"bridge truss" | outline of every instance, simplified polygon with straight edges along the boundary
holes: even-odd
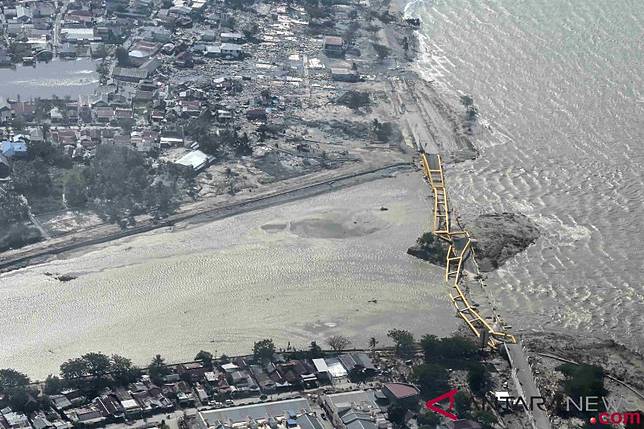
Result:
[[[495,314],[491,317],[486,318],[481,315],[477,306],[473,305],[468,298],[461,281],[465,262],[470,258],[474,261],[475,257],[469,233],[458,225],[452,225],[450,217],[451,213],[445,184],[442,160],[439,154],[420,153],[421,163],[425,177],[432,190],[434,201],[432,228],[432,233],[449,244],[446,263],[445,280],[450,286],[450,298],[458,314],[477,337],[483,342],[495,350],[501,343],[517,343],[516,338],[507,331],[502,320]]]

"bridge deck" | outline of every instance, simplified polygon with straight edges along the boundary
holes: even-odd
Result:
[[[421,164],[427,181],[432,189],[434,199],[433,234],[445,240],[450,243],[447,256],[445,275],[446,282],[450,283],[451,288],[450,295],[451,300],[458,314],[477,337],[485,336],[486,343],[495,350],[501,343],[516,343],[516,338],[504,330],[503,323],[495,316],[486,318],[481,315],[476,307],[471,304],[460,283],[465,261],[469,258],[474,258],[469,233],[459,228],[453,229],[450,223],[450,208],[445,183],[441,157],[437,154],[431,154],[421,153]]]

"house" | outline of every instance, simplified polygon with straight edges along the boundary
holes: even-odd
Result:
[[[214,42],[216,39],[216,35],[215,31],[211,30],[206,30],[201,33],[201,40],[208,42]]]
[[[268,118],[267,117],[266,109],[260,108],[253,108],[255,109],[250,109],[246,111],[246,116],[248,120],[260,120],[264,121]]]
[[[5,427],[8,429],[31,429],[31,425],[26,415],[17,412],[13,412],[11,408],[8,407],[0,410],[0,427]]]
[[[6,101],[7,100],[0,99],[0,124],[4,124],[8,122],[12,119],[12,110],[10,106]]]
[[[261,365],[250,365],[250,370],[253,377],[259,386],[261,391],[264,393],[274,393],[276,386],[275,382],[264,369]]]
[[[52,423],[47,418],[44,414],[39,414],[32,417],[32,425],[33,429],[56,429],[56,426]]]
[[[62,411],[71,408],[73,405],[69,399],[66,396],[62,395],[50,395],[49,398],[52,404],[53,408],[59,411]]]
[[[94,33],[94,28],[62,28],[60,31],[62,39],[67,42],[72,43],[87,43],[92,42],[98,40]]]
[[[220,47],[221,56],[230,58],[234,58],[236,59],[242,57],[243,51],[241,45],[236,44],[232,43],[222,43]]]
[[[245,39],[244,35],[242,33],[234,32],[222,32],[220,35],[220,40],[224,43],[239,43],[244,41]]]
[[[76,408],[69,410],[64,413],[67,418],[76,426],[97,426],[106,421],[106,418],[102,414],[99,408],[92,404],[85,407]]]
[[[34,104],[31,102],[15,101],[17,102],[12,103],[13,112],[15,117],[20,119],[26,122],[31,122],[34,117]]]
[[[120,402],[114,395],[110,394],[105,394],[95,398],[92,402],[99,409],[101,413],[104,417],[108,417],[112,419],[122,419],[125,414]]]
[[[162,44],[155,42],[151,42],[143,40],[139,40],[133,46],[128,53],[128,57],[131,64],[138,66],[143,64],[159,52],[162,46]]]
[[[86,398],[79,389],[75,389],[69,388],[71,389],[66,389],[61,392],[61,394],[65,395],[73,405],[78,405],[83,404],[86,402]]]
[[[137,418],[141,416],[143,411],[141,406],[134,398],[130,397],[131,398],[121,400],[120,403],[126,417],[131,418]]]
[[[58,49],[58,53],[59,57],[64,58],[75,58],[77,55],[76,47],[69,43],[65,43],[61,45],[62,46]]]
[[[199,171],[207,166],[209,162],[209,157],[204,153],[198,150],[189,153],[185,155],[175,162],[176,164],[184,166],[191,167],[195,171]],[[236,371],[231,374],[235,374],[240,371]]]
[[[201,113],[202,107],[202,103],[198,100],[180,100],[178,104],[180,108],[182,117],[192,117],[197,116]]]
[[[347,68],[331,68],[331,73],[332,79],[336,81],[351,82],[356,82],[360,80],[358,73],[354,70]]]
[[[191,378],[195,382],[203,378],[207,370],[201,362],[192,362],[190,363],[185,363],[177,365],[177,373],[182,376],[185,374]]]
[[[182,51],[177,54],[174,59],[174,64],[179,67],[187,68],[191,68],[192,67],[194,63],[193,58],[191,53],[187,51]]]
[[[132,82],[138,82],[148,77],[147,71],[143,69],[131,68],[115,67],[113,71],[112,76],[114,79],[123,81]]]
[[[172,37],[172,32],[165,28],[161,27],[156,27],[148,26],[150,27],[145,27],[142,36],[146,40],[154,42],[167,43],[171,41]]]
[[[323,41],[323,48],[325,52],[329,56],[340,56],[344,55],[345,48],[345,44],[343,39],[338,36],[324,36]]]
[[[66,128],[59,128],[55,129],[51,129],[50,133],[52,140],[62,146],[75,146],[78,140],[77,132],[72,129]]]
[[[315,367],[317,377],[321,380],[329,381],[334,383],[348,378],[348,374],[345,368],[337,358],[320,358],[312,360]]]
[[[7,141],[3,141],[0,145],[0,153],[5,157],[10,159],[13,158],[26,158],[28,154],[28,149],[26,143],[21,141],[13,142]]]
[[[140,69],[145,70],[148,76],[152,74],[162,65],[162,61],[160,59],[156,58],[151,58],[144,63],[139,67]]]
[[[31,8],[26,6],[18,5],[16,8],[16,20],[22,23],[30,23],[32,20],[33,16],[33,12]]]
[[[59,107],[55,106],[50,110],[49,114],[50,120],[55,123],[58,122],[62,122],[64,118],[64,117]]]
[[[349,374],[359,375],[356,373],[360,373],[363,375],[368,377],[376,374],[377,370],[370,357],[365,353],[353,353],[349,354],[343,354],[337,357],[341,362]]]
[[[420,396],[420,392],[414,385],[403,383],[384,383],[382,390],[383,394],[388,398],[391,404],[402,406],[409,409],[414,408],[417,404]]]
[[[252,427],[264,427],[278,429],[297,428],[298,426],[302,429],[321,429],[322,427],[316,415],[312,413],[308,401],[302,398],[287,400],[211,410],[200,412],[197,417],[197,426],[204,428],[212,428],[233,427],[237,428]]]
[[[94,117],[97,122],[107,123],[115,119],[115,112],[114,108],[110,107],[98,107],[94,109]]]
[[[317,378],[315,374],[315,368],[304,361],[300,360],[291,360],[287,362],[276,364],[276,370],[287,385],[308,388],[312,388],[317,387]]]
[[[384,411],[376,402],[376,395],[374,391],[355,391],[351,392],[327,395],[322,397],[322,404],[335,428],[342,429],[379,429],[392,428],[392,424],[387,419]]]
[[[94,19],[92,11],[88,10],[80,9],[75,10],[71,10],[65,15],[64,20],[66,26],[90,26]]]

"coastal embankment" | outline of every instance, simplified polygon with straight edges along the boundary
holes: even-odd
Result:
[[[43,261],[52,256],[77,249],[176,225],[181,222],[197,223],[215,220],[245,212],[305,198],[387,176],[397,171],[413,168],[410,163],[400,161],[389,163],[379,167],[334,171],[330,178],[315,176],[287,182],[266,192],[253,195],[247,193],[236,198],[232,197],[223,202],[209,200],[183,210],[179,213],[159,222],[148,221],[136,227],[122,230],[113,225],[102,225],[89,231],[76,232],[30,246],[24,247],[16,251],[3,253],[0,257],[0,272],[7,271]]]

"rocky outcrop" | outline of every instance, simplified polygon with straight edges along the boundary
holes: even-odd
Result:
[[[506,213],[483,214],[466,226],[473,240],[473,244],[480,270],[485,273],[495,270],[509,259],[526,249],[539,238],[540,232],[535,223],[522,214]],[[448,244],[430,233],[426,233],[417,240],[416,244],[408,249],[407,253],[414,256],[440,266],[445,267]]]
[[[416,244],[410,247],[407,251],[408,254],[427,261],[433,264],[444,267],[446,264],[447,253],[449,246],[446,242],[438,238],[431,233],[425,233],[419,238],[417,240]]]
[[[540,232],[536,224],[524,215],[512,213],[483,214],[466,226],[471,236],[475,240],[473,244],[480,270],[485,273],[495,270],[509,259],[526,249],[539,238]]]

